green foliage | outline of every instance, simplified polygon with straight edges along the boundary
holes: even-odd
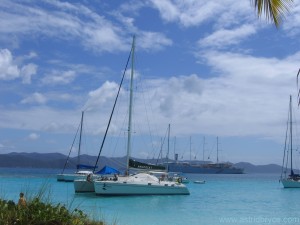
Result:
[[[3,225],[105,225],[105,223],[101,221],[99,222],[89,220],[86,215],[80,209],[76,209],[71,213],[64,205],[58,204],[53,206],[49,203],[45,203],[41,202],[39,198],[35,198],[26,204],[28,205],[23,207],[17,205],[12,201],[0,200],[0,224]]]
[[[286,13],[288,13],[293,4],[293,0],[252,0],[253,3],[254,1],[254,5],[259,17],[263,14],[265,15],[266,19],[272,21],[278,29],[281,23],[283,18],[284,18]]]

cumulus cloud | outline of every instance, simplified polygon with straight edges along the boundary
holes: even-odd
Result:
[[[56,71],[53,71],[49,74],[45,76],[42,80],[43,83],[46,84],[54,85],[58,84],[59,85],[63,85],[71,83],[76,77],[76,72],[71,70],[65,71],[60,71],[54,70]]]
[[[226,29],[222,29],[218,30],[211,34],[206,37],[199,40],[198,43],[200,47],[208,47],[221,48],[225,48],[229,46],[230,45],[237,44],[246,38],[256,33],[256,30],[253,25],[243,25],[242,26],[235,29],[229,29],[231,30]]]
[[[282,26],[283,30],[289,35],[293,37],[298,37],[298,36],[300,32],[300,25],[299,27],[300,21],[300,2],[298,1],[294,1],[293,3],[293,7],[291,7],[290,12],[287,16]]]
[[[47,118],[42,125],[43,126],[39,126],[39,129],[49,132],[59,132],[57,133],[64,132],[72,132],[76,131],[77,119],[79,119],[79,112],[78,115],[74,113],[66,111],[61,111],[59,112],[51,110],[53,109],[49,109],[45,111],[48,111],[50,114],[50,118]],[[55,118],[57,116],[65,119],[66,120],[62,123]],[[77,115],[78,117],[78,118],[76,117]]]
[[[34,64],[31,63],[26,65],[21,68],[21,72],[23,79],[23,83],[25,84],[29,84],[31,83],[31,79],[32,75],[35,75],[37,71],[37,66]]]
[[[177,6],[171,1],[166,1],[152,0],[153,5],[160,11],[161,15],[161,17],[167,21],[173,21],[178,19],[180,12]]]
[[[165,46],[169,46],[171,41],[162,34],[145,31],[140,31],[135,27],[125,27],[129,30],[124,29],[124,24],[114,23],[108,19],[103,15],[99,14],[85,6],[80,4],[65,3],[57,1],[47,1],[48,6],[47,11],[40,7],[29,4],[25,4],[8,1],[4,1],[2,5],[5,5],[5,9],[0,6],[0,19],[2,22],[0,25],[0,33],[7,35],[11,34],[18,35],[45,35],[49,37],[55,37],[61,40],[79,40],[80,44],[90,51],[101,52],[106,52],[127,51],[131,41],[128,37],[135,33],[145,33],[142,35],[146,44],[140,46],[140,49],[145,48],[149,50],[153,49],[160,49]],[[149,44],[152,40],[153,44]]]
[[[101,108],[106,108],[106,106],[105,104],[109,102],[109,106],[110,104],[112,107],[112,102],[113,102],[117,94],[117,92],[119,85],[114,82],[112,82],[106,81],[102,86],[95,90],[89,92],[88,97],[89,95],[89,98],[83,109],[92,110],[93,110]]]
[[[254,40],[265,42],[267,38],[260,36],[258,21],[249,1],[226,0],[222,1],[208,1],[150,0],[133,5],[136,1],[121,4],[122,9],[113,7],[104,13],[97,8],[89,8],[79,3],[54,1],[39,2],[21,1],[16,2],[3,0],[0,9],[0,34],[22,40],[42,40],[55,39],[55,44],[59,45],[63,42],[68,42],[66,49],[50,52],[59,56],[50,62],[55,70],[43,67],[43,93],[28,89],[19,88],[17,94],[11,98],[10,105],[3,105],[0,111],[0,127],[33,130],[38,131],[32,135],[33,140],[39,131],[58,132],[75,132],[81,108],[87,109],[87,120],[93,121],[89,132],[95,134],[104,133],[118,88],[118,82],[104,82],[99,88],[94,82],[88,87],[91,92],[72,93],[71,88],[53,87],[60,85],[72,86],[80,79],[80,74],[95,74],[98,69],[90,70],[88,63],[92,64],[93,60],[84,60],[81,65],[72,64],[73,57],[69,57],[68,48],[77,45],[78,49],[101,53],[100,57],[107,52],[117,54],[121,51],[127,51],[130,47],[132,33],[137,33],[137,51],[144,50],[157,51],[169,46],[174,46],[171,52],[165,52],[165,56],[172,58],[182,56],[182,65],[173,65],[163,58],[155,59],[153,65],[158,61],[157,74],[144,66],[135,76],[135,81],[143,78],[145,71],[152,79],[146,79],[142,83],[149,88],[142,91],[135,87],[134,100],[134,121],[141,124],[141,131],[146,133],[148,126],[145,117],[149,114],[151,124],[155,124],[160,132],[165,130],[167,124],[171,123],[174,128],[173,135],[184,135],[199,134],[231,136],[252,136],[280,138],[284,128],[288,96],[294,90],[296,67],[300,59],[300,52],[287,57],[282,56],[291,53],[290,49],[273,55],[278,56],[271,58],[234,53],[229,47],[240,44],[245,40],[249,40],[247,47],[254,47],[255,54],[272,55],[274,51],[261,53],[259,47],[248,37],[255,35]],[[24,84],[33,83],[38,67],[34,64],[25,61],[38,58],[34,50],[22,56],[15,56],[9,49],[1,49],[0,54],[0,80],[10,81],[19,79]],[[299,3],[295,2],[294,18],[283,25],[284,35],[297,35],[299,31]],[[116,111],[123,117],[128,113],[128,87],[123,87]],[[144,18],[142,7],[147,7],[147,16],[159,13],[160,17],[154,20],[159,23],[157,27],[150,23],[142,23],[136,19]],[[111,130],[119,131],[125,120],[117,121],[114,114]],[[20,92],[24,97],[21,107],[17,108],[14,100]],[[281,41],[288,41],[267,30],[263,35],[270,34],[269,40],[275,36]],[[114,67],[119,58],[115,61],[105,57],[109,66]],[[104,75],[113,74],[113,70],[109,68]],[[238,45],[239,50],[246,52],[244,46]],[[53,108],[45,105],[54,100]],[[187,53],[196,57],[185,58]],[[193,65],[196,60],[202,65]],[[149,110],[145,114],[145,103]],[[185,35],[178,37],[178,31]],[[166,72],[168,68],[175,73]],[[60,59],[68,58],[69,62]],[[73,103],[62,105],[68,101]],[[293,44],[297,43],[295,38]]]
[[[28,4],[17,3],[6,1],[2,4],[6,5],[5,12],[2,12],[0,18],[2,22],[0,26],[0,32],[6,34],[15,33],[31,35],[33,33],[36,35],[41,35],[54,36],[60,39],[66,40],[70,38],[81,40],[81,44],[91,50],[104,51],[113,51],[125,48],[120,33],[122,30],[115,26],[83,5],[78,4],[64,3],[57,1],[45,3],[51,6],[51,10],[47,11],[39,7]],[[89,20],[84,23],[81,17],[85,17]]]
[[[221,123],[227,130],[220,128],[219,131],[224,135],[228,134],[235,135],[254,135],[271,136],[278,140],[281,136],[286,114],[286,108],[281,106],[284,102],[288,102],[288,96],[295,90],[293,86],[296,72],[294,65],[300,59],[298,54],[284,59],[270,58],[257,58],[252,56],[233,53],[225,53],[212,51],[207,53],[204,57],[202,52],[200,58],[205,57],[209,65],[219,72],[219,76],[206,81],[206,87],[202,97],[202,105],[206,105],[206,112],[201,115],[210,121],[211,125],[216,126]],[[234,129],[230,129],[230,124],[235,124]],[[273,129],[270,130],[270,125]],[[207,127],[208,131],[211,128]]]
[[[1,49],[0,52],[0,79],[5,80],[12,80],[18,78],[20,75],[20,71],[17,65],[13,62],[13,58],[11,52],[7,49]]]
[[[175,22],[180,24],[185,27],[198,26],[204,23],[212,20],[216,20],[216,24],[223,27],[229,26],[238,22],[236,21],[244,21],[249,19],[249,14],[253,13],[250,7],[250,3],[246,1],[240,1],[238,2],[233,0],[217,1],[199,1],[195,0],[185,1],[169,0],[165,1],[155,0],[151,0],[153,7],[157,9],[160,13],[162,19],[168,22]],[[218,16],[216,19],[216,14]]]
[[[47,101],[47,99],[43,94],[36,92],[34,93],[30,96],[29,96],[21,101],[22,104],[45,104]]]
[[[164,132],[167,123],[171,123],[174,128],[174,135],[189,135],[193,133],[219,134],[225,136],[235,136],[258,135],[280,139],[286,119],[287,107],[282,106],[283,101],[288,104],[288,96],[293,89],[292,85],[297,71],[293,71],[294,64],[300,60],[300,52],[284,59],[270,58],[259,58],[247,55],[232,53],[225,53],[213,51],[208,51],[204,56],[201,52],[201,58],[205,57],[207,64],[220,74],[216,77],[201,78],[201,74],[184,75],[177,77],[153,79],[144,80],[144,85],[148,87],[143,93],[136,89],[134,95],[134,120],[140,122],[145,133],[147,128],[145,116],[145,99],[152,122]],[[79,114],[69,111],[59,111],[48,108],[41,109],[28,109],[28,111],[10,111],[6,113],[2,109],[0,113],[2,121],[1,127],[19,127],[22,123],[22,129],[40,129],[50,131],[75,131],[74,125],[79,119]],[[87,119],[93,121],[91,133],[105,130],[109,116],[118,87],[115,82],[106,82],[96,90],[90,92],[85,107],[89,109]],[[35,100],[26,99],[22,103],[37,102],[44,103],[43,97],[38,93],[34,93]],[[125,116],[128,106],[128,101],[121,99],[120,104],[125,105],[118,110]],[[122,123],[113,121],[114,129],[118,130]],[[128,95],[128,90],[122,89],[121,98]],[[28,118],[34,118],[29,124]],[[7,122],[4,126],[3,122]]]
[[[31,63],[23,65],[18,65],[13,58],[12,53],[7,49],[0,49],[0,79],[5,80],[13,80],[21,77],[22,79],[24,84],[30,84],[32,75],[35,75],[37,71],[37,67],[36,65]],[[21,67],[21,68],[18,67],[22,66]]]
[[[59,132],[69,132],[74,133],[76,130],[80,120],[80,112],[72,110],[61,110],[54,109],[44,106],[38,107],[32,107],[22,110],[21,109],[15,110],[1,110],[0,113],[2,119],[0,122],[0,127],[13,128],[11,129],[34,130],[36,134],[38,131]]]
[[[172,40],[168,38],[163,34],[155,32],[141,32],[139,36],[139,48],[140,48],[153,51],[154,50],[160,50],[165,47],[167,46],[171,46],[173,44]]]

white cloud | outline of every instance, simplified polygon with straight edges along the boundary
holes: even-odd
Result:
[[[285,20],[283,20],[282,28],[287,34],[293,37],[298,37],[300,32],[300,1],[296,0],[298,1],[294,1],[290,10],[290,13],[288,13]]]
[[[84,107],[84,109],[91,110],[93,110],[101,108],[102,110],[106,109],[107,106],[105,105],[108,103],[112,106],[114,101],[117,94],[118,89],[119,85],[114,82],[112,82],[106,81],[102,86],[95,90],[89,92],[89,98],[87,102]]]
[[[57,85],[55,84],[63,85],[71,83],[75,78],[76,76],[76,72],[71,70],[65,71],[60,71],[54,70],[56,71],[52,71],[51,74],[46,75],[42,80],[42,81],[44,84]]]
[[[199,40],[198,43],[201,47],[209,47],[224,48],[228,47],[228,45],[238,44],[240,42],[244,39],[256,33],[256,30],[253,25],[242,25],[242,26],[235,29],[227,30],[229,29],[222,29],[218,30],[211,34],[206,37]]]
[[[20,71],[17,65],[13,62],[13,58],[11,52],[7,49],[1,49],[0,52],[0,79],[5,80],[13,80],[19,77],[20,75]]]
[[[254,136],[280,139],[286,119],[288,100],[288,95],[294,91],[296,68],[300,60],[300,53],[284,58],[297,43],[297,39],[282,39],[283,35],[299,35],[299,1],[296,1],[295,12],[283,26],[284,34],[267,29],[260,33],[259,21],[249,1],[226,0],[222,1],[185,1],[173,0],[159,1],[155,0],[146,2],[132,1],[121,3],[114,5],[95,7],[94,3],[86,7],[80,3],[53,1],[38,2],[22,1],[17,2],[3,0],[0,9],[0,30],[2,43],[4,36],[24,42],[14,46],[26,54],[16,56],[9,49],[2,49],[0,53],[0,80],[19,80],[28,86],[20,88],[16,82],[5,86],[4,95],[7,100],[2,104],[0,112],[0,127],[53,132],[74,132],[79,121],[81,105],[85,105],[87,120],[92,121],[89,132],[95,134],[104,133],[118,88],[118,82],[103,82],[110,76],[110,80],[114,79],[116,67],[122,56],[119,52],[130,50],[131,34],[137,33],[137,50],[157,51],[167,46],[175,46],[170,52],[164,52],[163,57],[170,57],[170,61],[156,55],[147,55],[145,59],[156,58],[148,64],[137,60],[139,72],[135,74],[135,81],[143,78],[144,72],[153,79],[144,80],[143,85],[150,87],[141,91],[135,88],[134,99],[134,120],[141,124],[142,133],[148,128],[145,110],[145,102],[149,114],[151,126],[157,126],[159,132],[164,132],[167,124],[171,123],[174,135],[206,134],[228,136]],[[45,62],[51,64],[52,72],[44,62],[39,69],[45,75],[42,79],[43,93],[38,92],[42,86],[33,86],[38,66],[25,60],[38,60],[34,47],[50,40],[50,46],[54,46],[50,56],[40,48],[39,53]],[[236,49],[246,52],[244,46],[240,45],[245,39],[255,54],[274,55],[273,58],[257,57],[229,52],[212,51],[235,45]],[[123,87],[117,107],[115,113],[123,118],[128,112],[127,87]],[[81,55],[83,49],[88,50],[87,58],[97,51],[97,63],[92,67],[95,58],[82,59],[82,64],[76,65],[77,57]],[[110,128],[118,132],[125,121],[116,120],[115,114]],[[261,52],[260,44],[273,43],[281,45],[269,51]],[[197,39],[201,49],[197,56],[197,60],[201,61],[201,65],[195,65],[191,56],[197,49]],[[88,86],[80,86],[80,93],[70,93],[75,87],[71,84],[83,83]],[[99,74],[98,63],[111,67]],[[145,21],[158,12],[163,23],[158,19]],[[81,79],[80,74],[89,75],[93,74],[93,79]],[[21,95],[25,96],[18,107],[16,99]],[[45,104],[53,101],[55,108],[46,107]],[[16,91],[10,99],[9,93],[14,87]],[[150,70],[146,65],[160,65]],[[174,56],[178,65],[170,64]],[[91,90],[87,96],[85,87]],[[59,49],[64,42],[68,44]],[[277,51],[284,47],[285,51]],[[173,75],[166,71],[174,71]],[[107,52],[113,53],[106,57]],[[253,41],[249,38],[253,34]],[[56,59],[51,61],[47,57]]]
[[[286,119],[289,94],[295,90],[293,86],[296,73],[294,66],[300,59],[300,53],[296,54],[284,59],[272,58],[256,58],[252,56],[232,53],[225,53],[213,51],[209,51],[205,54],[201,53],[201,58],[204,57],[213,70],[218,71],[218,77],[201,78],[201,74],[184,75],[177,77],[144,80],[144,86],[148,87],[141,92],[135,89],[134,98],[134,120],[141,124],[142,132],[146,132],[148,128],[145,110],[145,102],[148,111],[152,126],[157,127],[160,132],[164,131],[168,123],[172,123],[173,135],[190,135],[194,133],[201,133],[224,136],[258,136],[281,140],[284,129]],[[1,127],[54,131],[59,132],[74,132],[75,126],[79,120],[79,113],[71,109],[66,111],[42,107],[18,111],[10,110],[0,110]],[[84,108],[89,108],[86,116],[87,120],[93,121],[90,126],[90,133],[99,133],[105,130],[107,123],[118,88],[118,84],[111,82],[106,82],[96,90],[90,92]],[[118,104],[124,104],[115,111],[124,118],[128,107],[128,101],[124,100],[129,91],[123,88]],[[39,93],[34,93],[35,100],[29,98],[22,103],[39,102],[44,102],[43,97],[39,100]],[[119,130],[123,120],[116,121],[115,115],[112,124],[114,130]]]
[[[8,154],[9,152],[10,151],[16,147],[11,143],[9,142],[6,143],[0,143],[0,148],[2,152],[2,154],[5,153],[6,150]]]
[[[22,67],[21,72],[23,79],[23,83],[25,84],[29,84],[31,83],[31,79],[32,75],[35,75],[37,71],[37,66],[35,64],[29,63],[31,64],[28,64]]]
[[[43,94],[36,92],[34,93],[30,96],[26,98],[21,101],[22,104],[45,104],[47,101],[47,99]]]
[[[36,64],[31,63],[23,65],[18,65],[16,61],[14,60],[12,55],[10,51],[7,49],[0,49],[0,80],[14,80],[18,78],[22,78],[24,84],[30,84],[31,82],[31,76],[36,74],[37,68]],[[20,70],[19,66],[20,67],[22,68]]]
[[[12,33],[17,34],[24,35],[45,35],[50,37],[54,37],[65,40],[72,39],[79,39],[82,45],[86,47],[90,50],[101,51],[112,51],[124,49],[124,43],[122,40],[121,29],[111,23],[103,17],[95,13],[86,7],[79,4],[63,3],[56,1],[51,1],[45,2],[49,7],[47,11],[40,7],[35,6],[32,4],[27,4],[17,3],[9,1],[5,1],[2,5],[5,5],[5,9],[0,6],[1,13],[0,18],[2,22],[0,25],[0,32],[7,35]],[[86,22],[81,18],[86,18]]]
[[[31,133],[30,135],[29,133],[28,139],[34,141],[38,139],[39,139],[40,135],[36,133]]]
[[[171,21],[177,20],[177,17],[178,19],[180,13],[179,10],[176,5],[172,3],[173,2],[168,0],[164,1],[156,0],[152,0],[153,5],[159,10],[163,19],[170,22]]]
[[[173,44],[172,40],[168,38],[163,34],[155,32],[141,32],[138,37],[138,48],[140,48],[145,49],[150,51],[157,50],[161,50],[163,47],[170,46]]]
[[[208,21],[215,20],[218,25],[224,27],[232,25],[237,23],[237,21],[241,22],[249,19],[249,14],[253,14],[252,18],[255,16],[253,10],[251,10],[249,1],[238,1],[233,0],[215,1],[202,1],[192,0],[188,1],[168,0],[166,1],[152,0],[153,7],[158,9],[163,20],[170,22],[175,22],[180,24],[185,27],[197,26]]]
[[[207,80],[205,90],[199,103],[205,105],[205,112],[201,115],[210,121],[211,127],[207,127],[207,130],[215,129],[218,124],[222,124],[218,131],[224,135],[228,134],[237,136],[252,135],[260,135],[264,137],[271,137],[278,140],[281,136],[286,114],[286,108],[282,105],[287,105],[289,94],[296,92],[295,86],[295,76],[297,72],[294,66],[296,62],[300,60],[300,55],[296,54],[292,57],[284,59],[270,58],[257,58],[250,56],[230,53],[212,52],[208,52],[205,57],[209,65],[219,72],[219,77],[214,78]]]
[[[48,1],[46,4],[50,5],[51,10],[47,11],[39,7],[29,4],[16,3],[7,1],[2,4],[6,6],[4,12],[2,7],[0,7],[0,19],[2,22],[0,25],[0,33],[7,35],[12,34],[17,35],[45,35],[49,37],[55,37],[62,40],[79,40],[82,46],[83,46],[90,51],[101,52],[105,51],[110,52],[123,51],[127,51],[131,41],[127,37],[132,35],[132,32],[137,33],[143,33],[143,32],[127,27],[128,30],[124,30],[123,24],[121,25],[110,21],[103,16],[80,4],[63,3],[56,1]],[[153,46],[157,49],[170,45],[170,39],[168,39],[162,34],[151,32],[144,32],[143,36],[147,45],[143,45],[150,50],[149,46]],[[147,42],[153,40],[153,45],[152,45]],[[157,37],[154,39],[148,39],[151,37]]]
[[[2,119],[0,122],[0,127],[13,128],[11,129],[34,130],[37,132],[40,131],[56,132],[60,133],[65,132],[69,132],[74,133],[76,130],[79,123],[80,116],[80,112],[72,110],[67,111],[49,108],[50,107],[41,106],[39,107],[33,107],[22,110],[21,109],[15,110],[1,110],[0,113]]]

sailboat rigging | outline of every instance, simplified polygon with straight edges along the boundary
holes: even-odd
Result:
[[[85,177],[93,172],[90,170],[94,170],[97,166],[89,166],[91,165],[79,164],[81,163],[80,158],[81,148],[81,144],[83,125],[84,111],[82,111],[80,125],[78,128],[72,144],[67,158],[63,168],[62,173],[58,174],[57,177],[57,181],[73,182],[74,180],[83,177]],[[79,128],[80,128],[79,142],[78,147],[78,152],[77,159],[76,172],[73,174],[64,174],[65,169],[69,161],[70,154],[73,148],[78,132]]]
[[[88,179],[78,179],[74,181],[74,189],[76,193],[89,192],[94,192],[94,185],[93,181],[97,179],[99,174],[103,175],[102,171],[106,169],[107,167],[108,166],[104,166],[101,170],[96,173],[95,174],[95,169],[99,161],[104,145],[107,135],[111,122],[114,112],[116,105],[120,92],[125,76],[130,59],[132,53],[132,49],[131,48],[127,61],[119,87],[114,103],[111,114],[110,115],[106,129],[97,158],[95,163],[95,167],[93,171],[93,174],[88,177],[85,177]],[[109,168],[110,172],[105,174],[118,174],[121,173],[113,168]]]
[[[289,111],[288,121],[287,132],[289,132],[289,135],[286,135],[285,147],[283,161],[283,168],[286,163],[285,170],[286,171],[282,171],[281,178],[280,180],[284,187],[285,188],[300,188],[300,175],[294,173],[293,164],[293,126],[292,107],[292,96],[290,96]],[[290,161],[290,174],[287,176],[286,172],[288,168],[288,161]],[[286,149],[286,147],[288,139],[289,139],[289,149]]]
[[[128,128],[127,145],[127,150],[126,163],[127,161],[125,176],[120,176],[116,179],[110,180],[99,179],[94,181],[94,187],[96,195],[108,195],[112,196],[125,195],[188,195],[189,191],[185,185],[181,183],[158,178],[152,174],[144,172],[136,173],[138,174],[129,175],[130,159],[131,150],[132,120],[133,89],[134,65],[135,39],[134,35],[132,44],[130,85],[129,106]],[[163,177],[166,178],[166,176]]]
[[[217,152],[216,159],[217,157],[216,163],[208,162],[204,161],[192,161],[191,158],[191,146],[190,149],[190,161],[179,161],[175,159],[175,162],[170,163],[168,164],[169,168],[169,171],[174,172],[190,173],[207,174],[243,174],[244,172],[243,168],[240,168],[236,167],[230,163],[226,162],[219,162],[219,146],[218,148],[219,140],[217,136]],[[203,156],[204,154],[204,143],[203,145]],[[205,144],[205,139],[204,142]]]

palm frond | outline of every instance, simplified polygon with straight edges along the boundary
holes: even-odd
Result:
[[[289,10],[293,3],[293,0],[252,0],[254,3],[255,8],[257,11],[258,16],[260,17],[263,15],[265,16],[267,20],[273,22],[278,29],[280,25],[285,17],[285,14],[289,12]]]

